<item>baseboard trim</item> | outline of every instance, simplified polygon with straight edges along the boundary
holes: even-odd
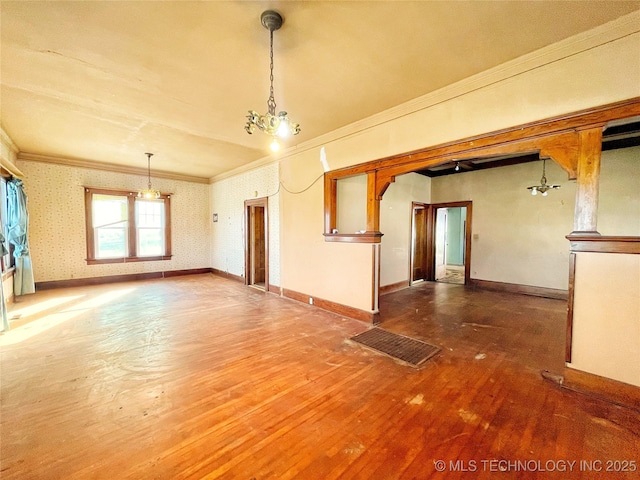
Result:
[[[164,277],[166,278],[170,277],[179,276],[199,274],[211,273],[211,268],[200,268],[198,269],[190,269],[180,270],[164,271]]]
[[[564,290],[516,284],[491,281],[475,279],[470,279],[469,286],[473,288],[526,295],[563,300],[568,300],[568,291]]]
[[[220,270],[218,269],[212,268],[211,267],[210,272],[216,275],[221,276],[228,279],[240,282],[244,284],[245,283],[245,279],[244,277],[232,274]]]
[[[343,316],[369,323],[375,324],[379,322],[379,313],[369,312],[345,305],[334,302],[291,290],[282,288],[282,296],[305,304],[311,307],[315,307]],[[309,298],[313,298],[313,304],[309,304]]]
[[[381,296],[401,290],[409,287],[410,285],[409,280],[405,280],[380,287],[379,292]]]
[[[578,393],[602,400],[634,411],[640,414],[640,387],[608,378],[585,372],[569,367],[565,367],[562,374],[556,374],[546,371],[542,371],[542,376],[547,380],[557,384],[562,388]]]
[[[280,296],[282,294],[282,290],[280,286],[269,284],[268,287],[268,291],[272,293],[274,293]]]
[[[197,274],[211,273],[211,268],[200,268],[198,269],[179,270],[116,275],[61,280],[40,282],[36,282],[36,291],[54,289],[95,285],[154,279]]]

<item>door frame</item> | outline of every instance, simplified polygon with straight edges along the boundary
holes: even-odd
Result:
[[[430,213],[430,204],[419,202],[412,202],[411,213],[410,251],[409,260],[409,285],[422,281],[427,281],[429,276],[429,267],[433,262],[432,258],[433,254],[432,238],[429,233],[431,229],[432,216]],[[422,228],[424,231],[424,240],[426,244],[422,265],[421,266],[424,273],[424,278],[418,279],[414,279],[415,261],[415,246],[418,226],[415,221],[415,212],[420,209],[424,211],[425,224]]]
[[[435,222],[437,210],[441,208],[447,208],[466,207],[464,269],[465,285],[470,284],[471,251],[472,229],[472,201],[459,201],[434,204],[428,204],[416,202],[412,202],[411,219],[412,233],[414,228],[414,209],[422,207],[426,209],[427,234],[426,243],[427,252],[426,258],[425,281],[435,281],[435,233],[436,227]],[[413,259],[414,239],[412,234],[410,247],[409,274],[410,284],[413,283]]]
[[[264,254],[265,258],[265,283],[264,290],[269,292],[269,250],[268,207],[268,197],[263,197],[244,201],[245,230],[244,239],[245,269],[245,285],[255,286],[261,288],[251,281],[254,275],[251,268],[255,245],[252,244],[252,211],[257,207],[263,207],[264,211],[264,238],[265,250]]]

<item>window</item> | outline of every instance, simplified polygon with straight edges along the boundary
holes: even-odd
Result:
[[[166,260],[171,258],[170,195],[163,195],[158,199],[138,198],[134,192],[89,188],[85,188],[87,259],[88,264],[95,264],[140,261]]]
[[[8,198],[7,183],[8,179],[4,177],[0,177],[0,222],[3,234],[5,238],[5,246],[8,251],[8,253],[0,258],[0,264],[2,272],[5,272],[14,266],[13,249],[15,248],[7,241],[8,235],[8,226],[9,222],[8,215]]]

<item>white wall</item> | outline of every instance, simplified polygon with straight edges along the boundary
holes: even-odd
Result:
[[[279,286],[281,282],[280,271],[280,208],[279,171],[277,163],[273,163],[254,170],[216,182],[210,186],[211,192],[211,213],[218,213],[218,223],[212,223],[210,250],[211,266],[218,270],[238,276],[245,277],[244,252],[245,233],[244,210],[244,201],[257,198],[268,197],[269,284]]]
[[[367,218],[366,210],[367,202],[367,175],[357,175],[357,176],[342,178],[337,181],[337,216],[336,227],[340,233],[354,233],[367,230],[366,226]]]
[[[602,235],[613,236],[640,236],[640,146],[629,148],[603,152],[602,156],[601,169],[598,214],[598,230]]]
[[[640,32],[628,22],[618,28],[608,26],[534,53],[384,113],[323,138],[329,165],[334,169],[369,161],[392,155],[600,105],[640,96]],[[545,213],[554,214],[551,220],[564,235],[573,230],[573,194],[566,178],[550,171],[548,177],[552,181],[560,180],[564,185],[559,194],[544,198],[527,196],[526,189],[514,199],[519,205],[506,205],[505,199],[489,190],[494,172],[486,173],[482,194],[487,201],[497,201],[497,208],[478,218],[478,240],[472,245],[478,252],[472,275],[478,278],[567,289],[568,267],[568,243],[559,233],[551,238],[542,237],[534,231],[547,225],[549,218]],[[323,221],[323,189],[317,185],[302,198],[283,198],[282,214],[286,224],[283,234],[283,287],[310,293],[323,292],[327,299],[339,302],[343,295],[335,289],[327,289],[326,285],[349,284],[348,306],[370,310],[372,290],[370,282],[371,261],[360,255],[359,246],[351,244],[333,244],[322,241]],[[319,170],[318,159],[320,143],[315,147],[300,148],[284,153],[281,162],[281,177],[285,181],[302,186],[313,180]],[[526,229],[524,233],[536,236],[544,243],[544,251],[552,255],[543,257],[539,248],[532,254],[515,241],[512,245],[507,228],[492,234],[490,216],[509,216],[515,207],[529,215],[527,219],[517,219]],[[541,171],[529,166],[518,170],[507,183],[522,189],[540,180]],[[503,260],[505,255],[529,257],[527,265],[539,264],[534,275],[515,271]],[[556,202],[559,212],[546,212],[524,204],[535,200]],[[497,240],[503,245],[509,245],[510,251],[482,243],[489,239]],[[298,262],[299,250],[304,245],[306,256],[316,260]],[[479,195],[479,183],[472,195]]]
[[[135,191],[146,186],[147,176],[141,176],[28,161],[18,161],[17,165],[24,174],[24,183],[30,215],[30,233],[29,238],[35,281],[38,282],[173,270],[183,270],[209,267],[209,234],[210,228],[209,185],[173,180],[152,178],[153,186],[163,192],[171,192],[172,238],[172,259],[164,261],[136,262],[121,264],[87,265],[86,260],[84,191],[83,186],[130,190]]]
[[[325,242],[323,237],[324,221],[324,198],[322,182],[313,183],[323,172],[318,160],[323,145],[330,169],[346,167],[406,152],[588,108],[640,96],[640,34],[637,27],[640,14],[636,13],[477,75],[280,153],[280,178],[291,190],[309,189],[299,195],[283,193],[281,203],[281,261],[282,287],[309,294],[368,311],[372,308],[372,258],[370,245]],[[550,281],[539,267],[534,278],[518,273],[499,261],[494,267],[498,275],[492,275],[490,268],[499,252],[486,245],[477,247],[485,260],[475,264],[476,277],[567,288],[567,242],[558,235],[544,241],[552,252],[551,260],[530,257],[530,265],[540,260],[554,272]],[[545,199],[554,202],[564,199],[559,216],[552,221],[562,223],[563,234],[571,232],[573,222],[565,223],[565,216],[572,219],[573,199],[565,176],[560,179],[565,185],[559,194]],[[524,169],[517,176],[521,189],[540,180],[541,171]],[[493,237],[487,219],[479,218],[478,243]],[[531,215],[525,225],[545,225],[547,220],[538,210],[524,208]],[[511,248],[526,256],[527,252],[516,243]],[[496,214],[508,214],[510,209],[502,205]],[[531,202],[525,191],[517,202]],[[498,238],[504,245],[509,238]],[[485,182],[492,181],[489,173]],[[499,234],[508,235],[504,229]]]
[[[539,184],[542,173],[542,161],[432,178],[432,203],[439,203],[472,200],[471,278],[485,280],[566,290],[568,286],[569,244],[565,237],[572,231],[573,225],[576,184],[567,180],[567,174],[553,161],[546,161],[546,176],[549,183],[561,184],[561,189],[550,192],[547,197],[531,195],[527,187]]]
[[[576,275],[574,297],[572,362],[570,367],[635,385],[640,387],[640,255],[624,254],[576,253]]]
[[[380,285],[385,286],[405,281],[409,282],[410,272],[412,202],[429,203],[431,194],[431,179],[425,176],[413,173],[396,177],[396,181],[390,185],[384,195],[380,205],[380,229],[384,233],[381,244],[381,260]]]

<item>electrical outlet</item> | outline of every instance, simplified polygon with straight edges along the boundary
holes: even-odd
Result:
[[[309,304],[312,305],[314,304],[314,300],[313,297],[309,297]]]

